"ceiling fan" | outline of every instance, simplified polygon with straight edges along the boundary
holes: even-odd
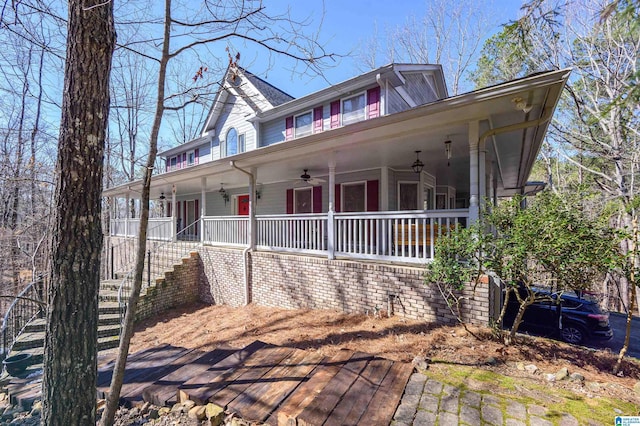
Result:
[[[323,183],[327,181],[326,180],[318,178],[313,178],[309,175],[308,170],[309,169],[304,169],[302,176],[301,174],[299,179],[306,183],[308,183],[312,185],[318,185]]]

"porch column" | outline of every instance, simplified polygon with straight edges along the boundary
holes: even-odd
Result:
[[[381,211],[389,211],[389,190],[388,192],[389,184],[389,168],[385,166],[381,168],[380,190],[381,204]]]
[[[256,245],[257,227],[255,205],[256,176],[257,170],[254,168],[250,169],[249,184],[249,224],[248,233],[249,247],[251,250],[255,250]]]
[[[125,237],[129,237],[129,213],[130,197],[129,193],[126,194],[125,213]]]
[[[329,163],[329,200],[327,218],[327,241],[328,259],[335,259],[335,224],[334,220],[335,206],[335,161],[332,159]]]
[[[172,241],[175,242],[177,241],[177,231],[176,210],[177,210],[176,205],[176,188],[175,184],[173,185],[172,186],[172,207],[171,211],[172,225],[171,224],[172,229],[171,231]]]
[[[480,212],[484,209],[486,203],[487,195],[487,182],[486,159],[486,138],[483,138],[483,140],[478,142],[478,188]]]
[[[479,218],[480,206],[479,202],[480,198],[479,179],[479,157],[478,153],[479,125],[478,121],[469,122],[469,149],[470,161],[470,188],[469,211],[469,225],[477,222]]]
[[[204,221],[203,219],[206,213],[206,188],[207,178],[202,176],[201,181],[201,190],[200,223],[200,239],[201,243],[204,243]]]

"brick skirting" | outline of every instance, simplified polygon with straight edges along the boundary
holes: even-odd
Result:
[[[394,314],[416,319],[423,319],[430,322],[452,323],[456,320],[435,285],[425,285],[423,278],[424,269],[420,267],[342,260],[330,260],[319,257],[269,252],[248,252],[249,265],[248,272],[251,301],[259,305],[290,308],[334,309],[350,313],[375,313],[390,308]],[[199,291],[201,300],[210,303],[240,306],[244,303],[245,282],[243,267],[243,250],[205,246],[199,249],[202,260],[203,274]],[[469,285],[463,292],[465,298],[462,307],[463,319],[468,323],[487,325],[489,321],[490,298],[489,283],[478,284],[475,290]]]

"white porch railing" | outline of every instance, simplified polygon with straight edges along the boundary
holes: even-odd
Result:
[[[328,236],[327,229],[327,214],[299,214],[297,215],[265,215],[256,217],[257,227],[256,245],[258,249],[284,251],[300,252],[316,254],[326,253]]]
[[[217,245],[240,246],[246,246],[249,242],[248,234],[249,224],[249,220],[248,216],[222,216],[216,217],[206,216],[202,218],[203,237],[202,241],[204,244]]]
[[[433,258],[435,241],[440,236],[459,226],[466,226],[468,219],[468,210],[458,210],[420,211],[360,213],[335,213],[335,255],[363,259],[386,260],[421,263]]]
[[[148,220],[147,233],[147,238],[153,240],[171,241],[174,237],[176,233],[175,223],[172,217],[163,217],[161,218],[151,218]],[[121,218],[119,219],[112,219],[110,223],[111,230],[110,233],[113,236],[132,237],[136,238],[138,235],[140,227],[140,218]]]
[[[469,209],[456,210],[344,213],[326,214],[264,215],[256,217],[255,241],[256,249],[325,255],[331,258],[337,256],[350,258],[424,263],[434,257],[434,247],[438,237],[457,227],[466,227],[469,219]],[[200,221],[203,233],[201,242],[205,244],[244,247],[249,246],[249,216],[205,216]],[[150,219],[149,238],[167,240],[174,238],[176,230],[173,218]],[[128,236],[137,236],[139,219],[127,219]],[[112,235],[124,235],[115,232],[122,232],[125,227],[124,219],[114,219],[112,223]]]

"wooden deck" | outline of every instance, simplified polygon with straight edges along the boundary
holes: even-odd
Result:
[[[323,357],[314,352],[285,347],[279,347],[256,341],[241,350],[221,348],[208,352],[163,345],[129,355],[121,396],[123,404],[134,405],[146,400],[158,405],[171,405],[180,400],[190,399],[199,404],[211,402],[247,420],[275,425],[389,425],[413,369],[410,364],[395,362],[371,355],[343,350],[333,357]],[[12,401],[25,403],[38,397],[40,382],[15,380],[8,388]],[[98,396],[103,397],[108,390],[113,362],[100,366],[98,374]]]

